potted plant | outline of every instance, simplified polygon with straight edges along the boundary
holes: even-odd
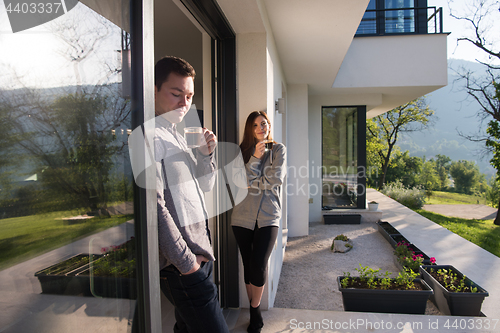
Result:
[[[432,265],[436,263],[436,259],[433,257],[429,257],[424,253],[414,246],[414,245],[404,241],[397,242],[394,253],[396,262],[394,263],[398,266],[401,266],[402,269],[407,268],[419,274],[419,267],[422,265]]]
[[[136,270],[135,255],[135,242],[132,236],[132,239],[124,243],[117,246],[105,247],[101,249],[102,254],[80,254],[58,263],[35,273],[41,285],[42,293],[52,294],[73,295],[136,299],[135,274]]]
[[[479,286],[451,265],[424,265],[419,268],[421,274],[426,282],[434,289],[435,293],[431,299],[442,313],[446,315],[469,316],[480,316],[482,303],[485,297],[489,295],[487,291]]]
[[[351,240],[346,236],[342,234],[335,236],[331,246],[331,251],[335,252],[339,252],[343,253],[347,252],[352,249],[353,245]]]
[[[356,269],[360,275],[352,278],[349,273],[344,273],[344,276],[337,277],[339,289],[342,294],[343,303],[345,311],[371,312],[391,313],[424,314],[428,298],[434,293],[431,288],[424,280],[416,278],[417,274],[410,270],[404,270],[395,278],[390,278],[390,273],[386,271],[383,275],[379,273],[380,269],[375,270],[367,266],[363,267],[360,263],[360,268]]]
[[[378,210],[378,206],[379,204],[375,201],[371,201],[368,203],[368,207],[369,211],[376,211]]]

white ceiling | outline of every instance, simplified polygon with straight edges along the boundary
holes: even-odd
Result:
[[[310,95],[331,93],[333,83],[369,1],[365,0],[349,1],[341,0],[217,0],[236,33],[264,32],[265,23],[261,17],[267,17],[276,45],[285,76],[288,84],[308,84]]]

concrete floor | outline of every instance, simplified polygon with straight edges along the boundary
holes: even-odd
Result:
[[[500,332],[500,288],[498,284],[500,273],[500,259],[477,246],[439,226],[374,190],[368,190],[367,199],[379,202],[379,209],[383,211],[382,220],[389,222],[404,234],[403,235],[427,254],[436,257],[438,264],[452,264],[489,292],[489,296],[484,301],[482,311],[486,316],[481,318],[414,315],[362,313],[335,311],[321,311],[302,309],[283,309],[273,308],[263,312],[265,325],[262,332],[402,332]],[[135,301],[119,299],[111,299],[50,295],[41,294],[40,284],[33,274],[38,270],[78,253],[92,251],[99,254],[100,247],[124,242],[133,235],[133,223],[125,223],[94,236],[79,241],[0,272],[0,333],[23,333],[27,332],[46,333],[87,332],[130,332],[131,322]],[[249,320],[248,309],[229,309],[224,311],[229,326],[234,333],[245,332]],[[164,332],[170,332],[174,322],[173,309],[166,299],[162,296],[162,324]],[[460,325],[467,325],[466,329],[460,329]]]

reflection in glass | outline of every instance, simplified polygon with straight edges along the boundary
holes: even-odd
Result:
[[[131,128],[131,107],[122,79],[122,60],[128,61],[128,33],[79,2],[73,10],[53,21],[17,34],[3,32],[0,36],[0,225],[0,297],[3,301],[0,309],[5,315],[0,323],[0,332],[61,332],[62,323],[73,331],[121,331],[128,330],[135,304],[135,246],[133,220],[132,178],[126,139]],[[1,19],[0,31],[11,31],[7,21]]]
[[[358,154],[357,149],[357,116],[358,112],[356,107],[322,107],[322,184],[323,190],[322,203],[323,209],[344,208],[353,208],[357,206],[357,158]]]

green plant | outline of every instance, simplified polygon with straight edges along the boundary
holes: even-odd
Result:
[[[407,290],[418,289],[413,282],[418,277],[418,273],[408,270],[400,272],[396,278],[390,278],[391,273],[387,271],[381,274],[380,269],[375,269],[359,264],[360,268],[354,269],[359,273],[359,277],[351,277],[350,272],[344,272],[343,278],[340,281],[342,288],[359,288],[393,290],[393,289],[400,290]]]
[[[413,270],[405,268],[403,271],[399,272],[398,276],[395,279],[397,284],[398,284],[405,289],[413,289],[415,288],[414,281],[419,275],[419,273],[413,271]]]
[[[422,208],[425,202],[425,191],[422,187],[418,186],[410,188],[406,188],[400,181],[396,181],[385,185],[381,192],[391,198],[408,207],[412,209],[418,209]]]
[[[466,276],[464,275],[459,279],[458,274],[449,269],[438,269],[437,271],[431,268],[430,272],[431,274],[436,273],[433,276],[437,277],[437,279],[444,287],[450,291],[455,292],[464,292],[477,293],[477,287],[472,287],[466,284]]]
[[[91,263],[91,269],[95,276],[128,277],[134,278],[136,274],[135,243],[134,236],[129,241],[117,246],[105,247],[100,250],[105,255]]]
[[[342,234],[338,235],[333,239],[336,240],[348,241],[349,239],[348,237]]]
[[[396,255],[398,263],[399,263],[404,267],[409,269],[415,272],[418,272],[419,266],[423,264],[424,258],[422,254],[415,254],[415,252],[409,243],[405,242],[406,241],[402,241],[397,243],[394,253]],[[433,265],[436,261],[434,257],[431,257],[430,260]]]

